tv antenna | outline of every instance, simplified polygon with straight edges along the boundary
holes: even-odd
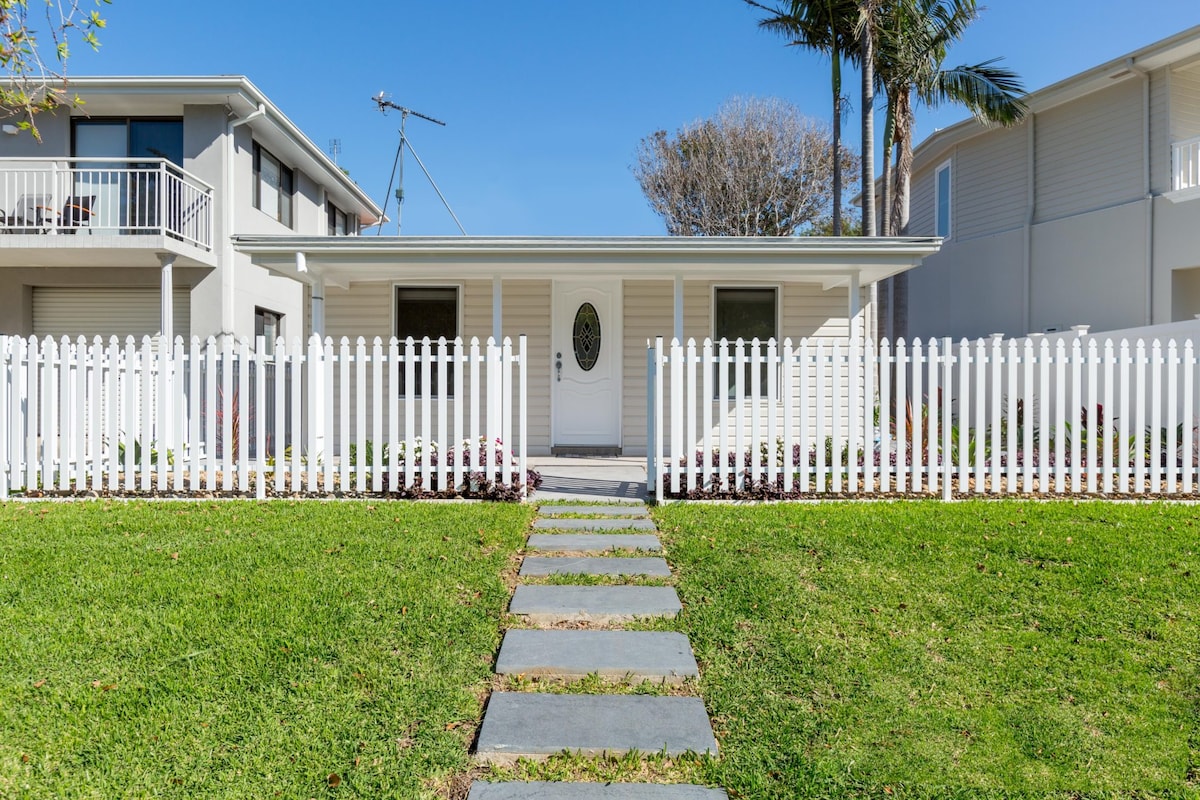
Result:
[[[329,147],[328,151],[335,165],[338,163],[338,157],[342,150],[342,144],[340,138],[333,138],[329,140]]]
[[[399,176],[395,197],[397,201],[396,221],[397,225],[397,236],[401,231],[402,206],[404,199],[404,148],[408,148],[460,231],[464,237],[467,233],[406,135],[406,122],[410,115],[443,127],[447,124],[440,120],[395,103],[387,99],[385,93],[382,91],[371,100],[377,104],[381,113],[386,114],[389,109],[401,112],[401,124],[399,130],[399,141],[383,209],[383,216],[386,216],[386,208],[392,192],[393,181]],[[376,230],[376,235],[380,234],[383,226],[382,222]]]

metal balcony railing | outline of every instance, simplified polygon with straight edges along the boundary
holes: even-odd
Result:
[[[1200,187],[1200,136],[1173,143],[1172,148],[1173,190],[1177,190]]]
[[[212,250],[213,226],[213,188],[168,160],[0,158],[0,233],[20,234],[161,235],[207,250]]]

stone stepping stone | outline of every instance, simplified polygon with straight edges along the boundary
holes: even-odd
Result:
[[[593,674],[611,678],[628,678],[632,680],[662,680],[677,684],[689,677],[698,677],[698,668],[687,637],[681,633],[661,632],[567,630],[529,630],[513,629],[506,632],[496,663],[495,672],[501,675],[522,675],[543,677],[578,678]]]
[[[616,586],[522,586],[517,586],[509,607],[509,613],[522,615],[535,624],[549,624],[586,621],[601,624],[630,621],[638,618],[655,617],[674,618],[682,609],[676,590],[670,587]]]
[[[541,517],[553,517],[565,515],[589,515],[601,517],[636,517],[645,518],[649,516],[647,507],[640,505],[611,505],[547,505],[539,506],[538,512]]]
[[[649,534],[531,534],[527,541],[527,548],[536,550],[566,552],[601,552],[611,550],[624,550],[661,551],[661,544],[657,536]]]
[[[522,782],[494,783],[477,781],[472,784],[467,800],[727,800],[727,794],[721,790],[692,785],[589,783]]]
[[[565,750],[587,756],[607,754],[619,755],[634,750],[645,753],[664,752],[668,755],[679,755],[689,752],[717,754],[717,746],[703,702],[695,697],[666,697],[635,695],[573,695],[512,692],[496,692],[491,695],[478,736],[475,759],[480,763],[510,765],[520,758],[541,759]]]
[[[526,556],[519,571],[519,576],[577,575],[670,577],[670,567],[664,559],[655,557],[556,557]]]
[[[657,531],[655,523],[648,518],[603,519],[556,518],[534,520],[533,528],[539,530],[598,531],[621,530],[638,530]]]

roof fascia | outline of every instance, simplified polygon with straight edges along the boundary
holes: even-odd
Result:
[[[382,211],[360,187],[353,181],[314,143],[246,76],[76,76],[68,79],[67,86],[78,92],[99,92],[110,91],[128,94],[171,94],[185,97],[190,94],[225,94],[232,100],[237,97],[243,101],[244,108],[234,110],[244,114],[256,109],[261,105],[266,108],[266,118],[314,163],[318,170],[333,180],[347,197],[358,206],[357,211],[362,224],[372,224],[382,216]]]

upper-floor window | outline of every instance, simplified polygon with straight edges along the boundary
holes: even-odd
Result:
[[[182,167],[183,157],[183,121],[177,118],[161,119],[115,118],[73,119],[72,140],[72,155],[81,159],[125,158],[144,159],[149,162],[162,158]]]
[[[253,195],[254,206],[289,228],[293,226],[293,199],[295,180],[294,172],[266,149],[255,142],[253,146]]]
[[[356,235],[358,231],[358,222],[357,218],[343,211],[331,202],[327,201],[328,235],[333,236]]]
[[[952,230],[951,164],[949,160],[937,168],[935,175],[935,235],[940,237],[947,238],[951,236]]]

